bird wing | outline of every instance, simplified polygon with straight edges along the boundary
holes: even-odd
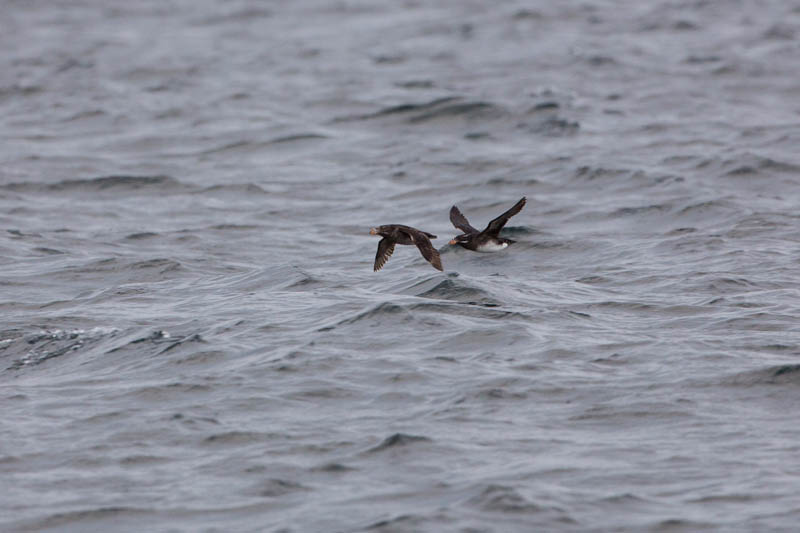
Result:
[[[510,218],[520,212],[526,203],[526,198],[523,197],[511,208],[490,222],[484,231],[496,235],[503,228]]]
[[[440,271],[443,271],[443,269],[439,252],[435,249],[426,234],[418,230],[411,228],[413,231],[406,232],[411,236],[412,240],[419,250],[424,258],[435,268]]]
[[[478,233],[477,229],[471,226],[466,218],[455,205],[451,207],[450,214],[450,220],[453,225],[458,229],[468,234],[473,233]]]
[[[374,271],[380,270],[392,255],[395,248],[395,241],[386,237],[384,237],[379,241],[374,265]]]

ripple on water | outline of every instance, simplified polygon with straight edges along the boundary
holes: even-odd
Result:
[[[498,307],[502,305],[500,301],[492,296],[489,291],[459,276],[450,276],[444,279],[433,278],[415,283],[401,292],[425,298],[446,300],[474,305],[479,305],[487,307]]]
[[[548,503],[538,503],[528,498],[519,490],[513,486],[496,483],[490,483],[477,488],[478,492],[466,500],[462,505],[498,516],[499,523],[515,517],[527,516],[539,523],[550,523],[554,528],[558,524],[564,526],[573,525],[577,522],[568,511],[556,505]]]
[[[736,373],[724,379],[723,383],[729,385],[739,387],[750,387],[766,385],[800,385],[800,364],[784,364],[780,365],[775,365],[765,368]]]
[[[53,513],[41,519],[18,524],[20,531],[65,531],[110,530],[115,529],[122,524],[132,524],[136,523],[138,527],[157,527],[158,513],[154,508],[125,506],[99,506],[71,511]]]
[[[427,442],[431,442],[430,438],[423,436],[413,435],[401,433],[396,433],[385,438],[382,442],[375,446],[365,451],[368,453],[378,453],[408,446],[418,443]]]
[[[0,189],[31,193],[42,192],[83,193],[100,192],[125,193],[135,192],[140,193],[154,193],[161,194],[165,193],[186,192],[190,187],[169,176],[146,176],[124,175],[114,175],[87,179],[74,179],[58,181],[53,183],[27,182],[12,183],[0,186]]]
[[[0,354],[12,358],[12,363],[5,369],[12,371],[36,366],[50,360],[71,354],[81,354],[107,342],[111,342],[119,333],[119,329],[107,327],[96,327],[88,329],[57,329],[41,331],[5,340],[0,346]]]

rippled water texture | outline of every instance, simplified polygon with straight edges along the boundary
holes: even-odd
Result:
[[[505,2],[154,0],[132,2],[8,0],[0,16],[0,385],[0,531],[488,532],[571,531],[795,531],[800,520],[800,431],[796,413],[800,398],[800,232],[800,3],[794,1],[690,2]],[[503,233],[518,242],[499,254],[478,254],[446,244],[457,233],[446,215],[454,203],[480,228],[523,196],[529,201]],[[414,247],[400,246],[380,273],[371,271],[378,240],[369,227],[402,223],[436,234],[445,272],[433,270]]]

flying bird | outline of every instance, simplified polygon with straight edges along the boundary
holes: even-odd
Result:
[[[504,249],[516,241],[499,237],[499,233],[511,217],[519,213],[526,203],[527,198],[523,197],[511,208],[490,222],[484,230],[480,231],[471,226],[466,218],[454,204],[450,211],[450,219],[453,225],[464,233],[453,238],[448,244],[458,244],[465,248],[478,252],[496,252]]]
[[[438,236],[404,225],[383,225],[370,229],[370,235],[379,235],[383,237],[379,243],[374,265],[374,271],[380,270],[391,256],[394,251],[396,244],[407,245],[416,245],[423,257],[437,270],[443,271],[440,255],[429,240]]]

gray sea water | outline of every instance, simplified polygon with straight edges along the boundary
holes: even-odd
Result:
[[[141,0],[3,1],[0,19],[0,531],[299,532],[796,531],[800,518],[800,2],[794,1],[369,1]],[[524,195],[529,203],[504,231],[518,243],[498,254],[478,254],[446,244],[457,232],[447,218],[454,203],[480,228]],[[412,246],[400,246],[381,272],[371,271],[377,243],[368,228],[385,223],[407,224],[436,234],[445,272],[435,271]]]

